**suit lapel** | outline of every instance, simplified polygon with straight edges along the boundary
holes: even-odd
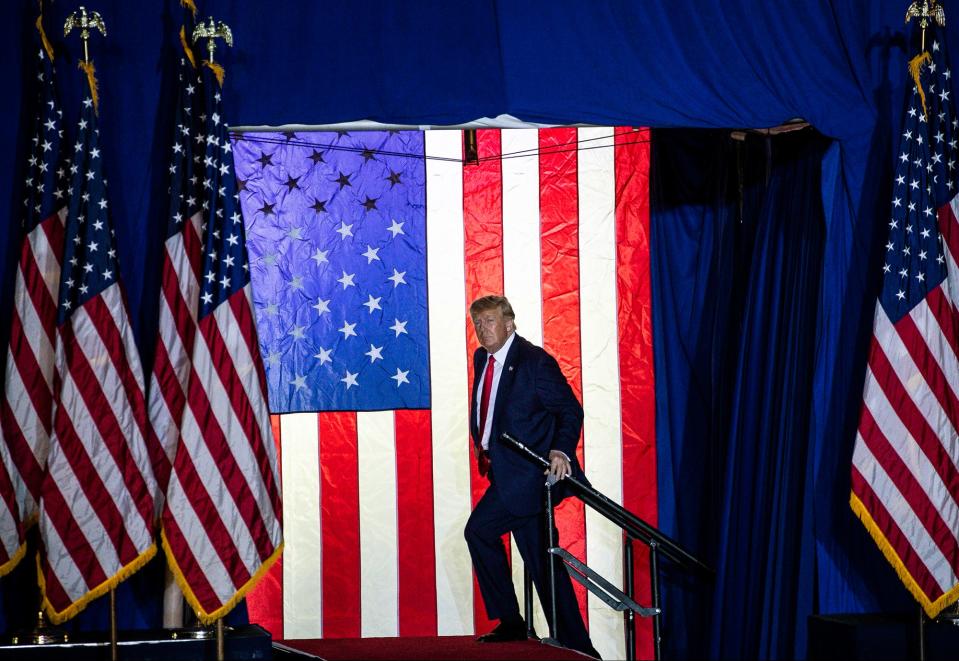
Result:
[[[521,353],[520,348],[521,343],[526,342],[520,336],[516,335],[513,340],[504,363],[497,389],[492,421],[492,429],[497,429],[496,425],[507,400],[513,385],[516,373],[516,366],[520,360]]]
[[[472,385],[472,392],[469,415],[469,428],[474,444],[478,446],[481,440],[476,418],[477,414],[477,392],[482,369],[485,364],[487,353],[484,349],[479,349],[474,354],[474,377]]]

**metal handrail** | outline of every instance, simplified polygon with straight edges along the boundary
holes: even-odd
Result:
[[[631,602],[633,597],[632,546],[633,539],[646,543],[650,550],[651,605],[649,609],[642,609],[641,615],[652,612],[654,652],[656,660],[660,659],[660,625],[661,611],[659,601],[658,555],[661,554],[685,569],[710,577],[715,575],[714,570],[691,554],[674,540],[589,485],[574,477],[568,476],[562,480],[569,485],[573,493],[587,505],[619,527],[624,531],[624,595]],[[520,441],[508,433],[501,433],[500,440],[538,466],[548,470],[550,465],[547,459],[537,454]],[[635,656],[635,634],[634,609],[628,607],[624,612],[627,661],[632,661]],[[548,532],[551,548],[553,524],[552,482],[547,482],[545,486],[548,512]],[[551,570],[551,588],[553,583],[552,562],[556,554],[552,553],[549,558]],[[590,584],[584,583],[589,590],[599,593]],[[555,597],[553,601],[555,636]]]

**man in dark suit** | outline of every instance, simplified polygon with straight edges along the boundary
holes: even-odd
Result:
[[[546,478],[542,470],[499,441],[500,434],[507,432],[550,461],[549,474],[559,480],[571,475],[584,479],[575,454],[583,419],[582,408],[552,355],[515,334],[515,315],[506,297],[486,296],[471,303],[470,313],[481,348],[475,352],[470,427],[481,473],[489,478],[490,485],[467,521],[465,535],[489,618],[501,621],[493,631],[479,638],[479,642],[502,642],[526,639],[526,626],[520,613],[501,536],[510,531],[532,577],[545,612],[550,613],[546,526],[543,489]],[[569,577],[561,565],[556,570],[557,632],[552,632],[564,646],[598,657],[586,631]],[[555,495],[560,498],[562,489],[557,489]]]

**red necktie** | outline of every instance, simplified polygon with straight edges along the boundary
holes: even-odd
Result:
[[[483,450],[481,445],[486,423],[492,386],[495,358],[490,354],[485,373],[479,413],[479,432],[480,442],[478,464],[480,475],[484,476],[488,473],[489,463],[488,454]]]

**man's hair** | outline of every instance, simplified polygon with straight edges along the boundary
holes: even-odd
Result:
[[[500,310],[505,319],[515,320],[515,315],[512,307],[507,298],[503,296],[488,295],[477,299],[470,305],[469,312],[471,319],[475,319],[478,314],[484,311],[496,308]]]

